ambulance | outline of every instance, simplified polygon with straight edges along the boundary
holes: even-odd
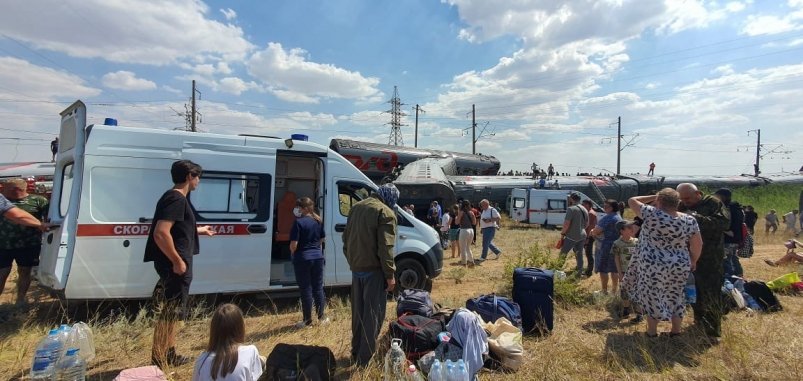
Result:
[[[194,257],[191,294],[241,293],[283,291],[297,288],[289,250],[289,235],[294,219],[292,211],[297,198],[306,196],[314,199],[325,228],[325,286],[350,286],[352,277],[343,251],[342,236],[351,206],[369,196],[377,187],[346,159],[327,147],[301,140],[245,135],[236,136],[151,129],[121,127],[109,119],[102,125],[86,125],[87,109],[80,100],[61,113],[60,142],[55,171],[49,219],[55,228],[44,234],[37,278],[41,286],[65,300],[139,299],[151,297],[161,290],[152,263],[143,262],[145,246],[156,202],[172,185],[169,169],[175,160],[188,159],[200,164],[204,170],[200,186],[188,196],[195,207],[197,224],[213,226],[216,236],[200,236],[200,253]],[[436,230],[396,207],[398,225],[395,257],[398,285],[403,288],[426,288],[442,270],[442,251]]]
[[[531,224],[538,224],[544,227],[550,227],[555,228],[563,224],[568,206],[568,198],[571,193],[576,193],[580,195],[582,201],[587,200],[591,201],[593,209],[598,212],[603,212],[603,209],[586,195],[580,192],[569,190],[559,190],[528,188],[515,188],[511,190],[509,201],[509,208],[511,217],[514,221]]]

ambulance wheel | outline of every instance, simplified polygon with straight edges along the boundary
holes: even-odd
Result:
[[[396,264],[397,289],[408,289],[412,288],[419,289],[425,289],[427,284],[427,276],[424,266],[418,261],[412,258],[406,258],[399,260]]]

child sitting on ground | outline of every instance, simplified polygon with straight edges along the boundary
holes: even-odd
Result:
[[[623,220],[617,222],[615,227],[621,236],[614,243],[611,250],[613,255],[620,280],[620,292],[623,305],[623,309],[620,318],[626,318],[630,315],[631,309],[631,302],[628,290],[622,280],[629,266],[632,256],[636,253],[638,242],[638,238],[634,238],[640,229],[633,221]],[[643,319],[641,313],[637,311],[636,306],[632,306],[633,310],[636,315],[631,321],[631,323],[639,323]]]
[[[803,246],[800,242],[794,239],[790,239],[784,244],[787,249],[786,253],[783,257],[776,261],[773,261],[769,259],[765,259],[765,263],[773,267],[782,265],[786,265],[796,263],[803,263],[803,255],[799,254],[794,251],[797,246]]]
[[[263,372],[265,361],[259,354],[258,349],[253,345],[243,345],[245,338],[245,324],[241,309],[235,305],[227,303],[222,305],[215,311],[210,324],[209,341],[205,352],[200,355],[195,364],[192,381],[244,381],[257,380]]]

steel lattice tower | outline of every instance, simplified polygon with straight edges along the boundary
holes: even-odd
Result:
[[[403,145],[403,138],[401,130],[401,127],[405,125],[401,123],[402,117],[408,115],[401,111],[401,106],[403,106],[398,95],[397,86],[394,86],[394,91],[392,99],[387,102],[391,104],[391,109],[386,112],[391,114],[391,123],[387,123],[391,125],[391,130],[388,143],[390,145]]]

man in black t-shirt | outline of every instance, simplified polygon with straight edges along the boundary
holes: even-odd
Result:
[[[156,304],[161,304],[161,309],[154,330],[152,354],[152,363],[163,369],[165,365],[178,366],[188,363],[189,359],[176,353],[175,349],[176,337],[176,322],[184,318],[190,285],[192,280],[192,256],[199,253],[198,234],[215,235],[210,226],[196,227],[195,211],[187,196],[199,186],[202,169],[199,165],[188,160],[181,160],[173,163],[171,173],[174,187],[163,194],[157,203],[146,246],[144,262],[153,262],[163,288],[163,300],[155,300]]]

